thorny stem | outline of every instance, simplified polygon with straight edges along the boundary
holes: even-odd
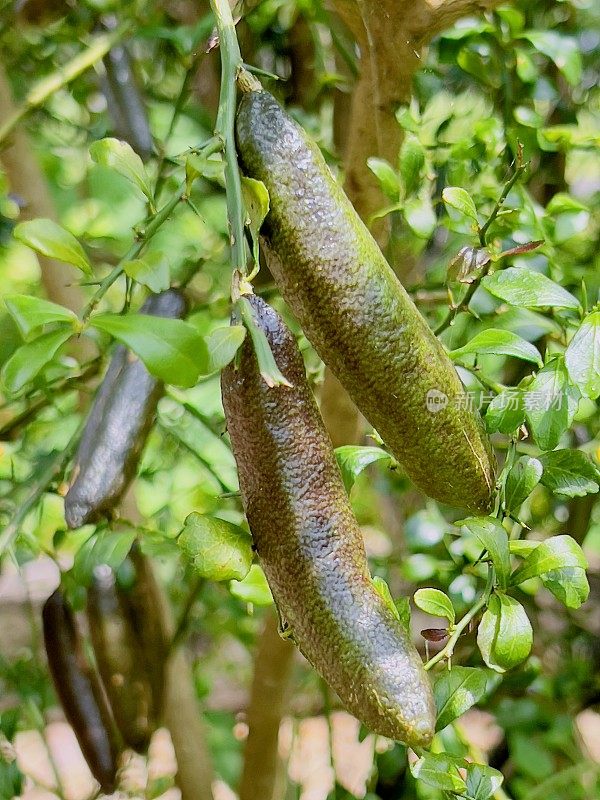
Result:
[[[517,166],[514,173],[506,183],[501,194],[496,203],[490,215],[485,223],[479,230],[479,237],[481,246],[485,248],[487,241],[487,233],[490,227],[493,223],[498,215],[508,195],[516,183],[527,169],[527,163],[522,163],[522,150],[520,145],[519,148]]]
[[[66,392],[75,390],[81,384],[85,385],[87,381],[99,372],[102,359],[98,358],[93,360],[79,373],[57,381],[51,381],[43,387],[46,393],[35,399],[23,411],[17,414],[0,427],[0,439],[10,438],[34,416],[45,407],[53,403],[57,396]],[[53,387],[51,393],[47,390]]]
[[[141,240],[132,246],[126,254],[113,269],[101,282],[97,290],[84,309],[82,320],[85,323],[106,293],[113,284],[123,273],[125,263],[138,257],[143,249],[166,220],[183,197],[186,189],[182,187],[157,213],[151,220],[145,229]]]
[[[517,165],[514,173],[506,183],[492,211],[483,226],[479,228],[480,247],[485,247],[487,243],[487,232],[497,217],[508,195],[527,168],[527,164],[522,162],[522,149],[519,145]],[[450,326],[451,326],[459,313],[468,310],[471,301],[482,280],[489,272],[494,262],[489,261],[477,277],[469,286],[463,298],[455,307],[451,308],[444,320],[435,330],[435,334],[439,335]]]
[[[78,54],[65,65],[57,69],[49,76],[44,78],[29,90],[24,101],[5,122],[0,128],[0,144],[6,139],[23,118],[36,108],[42,105],[50,97],[103,58],[109,51],[125,34],[129,30],[130,24],[126,23],[112,32],[96,36],[88,47],[82,52]]]
[[[165,151],[166,146],[172,135],[177,121],[188,97],[191,83],[196,73],[200,63],[200,58],[194,56],[191,64],[187,70],[178,96],[173,111],[167,133],[163,142],[161,148],[157,172],[157,177],[154,192],[154,202],[157,203],[162,188],[165,182],[166,178],[164,170],[166,159]]]
[[[424,665],[424,670],[430,670],[434,665],[442,660],[451,658],[456,644],[458,640],[471,621],[487,603],[493,587],[494,573],[492,566],[488,567],[488,576],[486,586],[482,594],[478,600],[469,611],[455,626],[453,632],[444,648],[441,650]]]
[[[236,82],[238,74],[243,67],[243,63],[236,34],[234,22],[228,0],[209,0],[215,17],[221,54],[221,85],[218,111],[215,129],[215,135],[219,137],[223,143],[225,166],[226,198],[232,250],[232,268],[246,275],[246,255],[244,231],[245,214],[241,186],[241,181],[236,152],[235,137]]]

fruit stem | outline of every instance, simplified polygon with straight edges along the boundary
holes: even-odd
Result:
[[[242,195],[240,174],[236,156],[235,138],[236,82],[239,71],[243,68],[243,64],[230,7],[228,0],[209,0],[215,18],[221,54],[221,82],[219,104],[215,130],[215,135],[222,140],[225,164],[226,200],[232,251],[232,267],[245,275],[247,271],[244,229],[245,212]]]
[[[487,603],[493,587],[494,573],[492,566],[488,567],[488,575],[485,589],[478,600],[464,617],[455,625],[454,630],[447,643],[443,648],[424,665],[424,670],[429,670],[437,663],[445,658],[451,658],[456,644],[463,631],[477,614]]]

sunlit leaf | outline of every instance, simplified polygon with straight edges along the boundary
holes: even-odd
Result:
[[[76,266],[86,274],[91,275],[92,271],[91,266],[83,248],[77,239],[68,231],[50,219],[39,218],[21,223],[15,227],[13,234],[18,240],[45,256]]]

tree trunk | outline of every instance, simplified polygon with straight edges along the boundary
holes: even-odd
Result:
[[[276,614],[270,611],[265,621],[254,659],[254,675],[247,715],[249,730],[244,757],[244,764],[239,793],[239,800],[273,800],[279,767],[278,748],[278,739],[281,720],[284,713],[295,649],[292,643],[283,640],[279,635]]]

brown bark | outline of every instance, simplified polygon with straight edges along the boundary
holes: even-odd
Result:
[[[500,0],[330,0],[333,7],[354,36],[360,49],[360,76],[354,91],[345,160],[347,193],[365,222],[386,203],[377,182],[365,163],[370,156],[378,156],[395,164],[401,141],[401,130],[395,118],[395,112],[400,105],[409,101],[413,76],[419,65],[422,49],[435,35],[463,16],[482,12],[500,4]],[[384,233],[379,231],[379,239],[385,239]]]
[[[284,641],[279,635],[276,615],[271,611],[266,619],[254,660],[254,675],[247,717],[249,732],[244,755],[244,764],[239,793],[240,800],[273,800],[276,789],[279,763],[278,752],[278,739],[281,720],[285,710],[295,648],[291,642]]]
[[[336,95],[334,107],[334,131],[337,145],[343,148],[346,180],[345,189],[356,210],[368,226],[372,215],[387,204],[377,180],[367,165],[367,158],[375,156],[396,164],[403,133],[395,117],[397,108],[410,100],[413,75],[419,66],[422,49],[435,35],[461,17],[491,8],[499,4],[500,0],[384,0],[329,0],[332,6],[354,37],[360,49],[359,77],[352,96],[349,115],[346,97]],[[322,392],[321,408],[334,444],[355,443],[361,431],[359,414],[346,394],[327,370]],[[389,235],[389,220],[379,220],[371,226],[372,233],[383,248]],[[394,266],[400,278],[405,279],[414,266],[412,258],[402,258]]]

